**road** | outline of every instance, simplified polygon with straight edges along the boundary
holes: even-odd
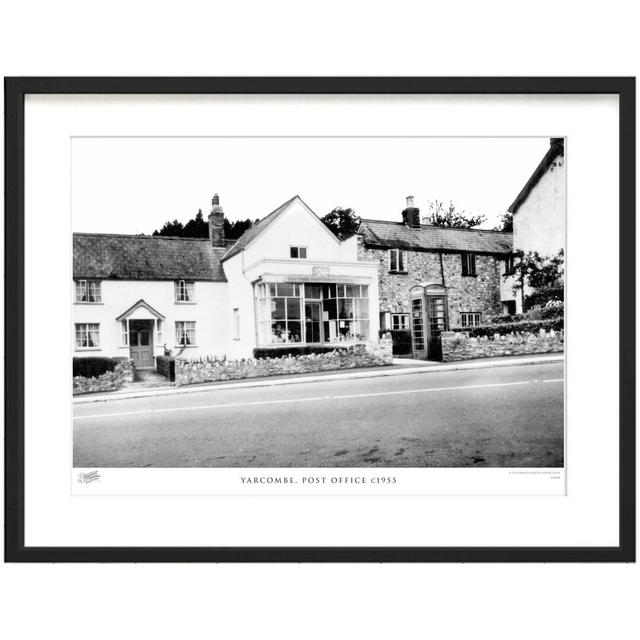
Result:
[[[467,467],[472,466],[507,467],[561,467],[563,463],[563,362],[555,363],[414,374],[391,377],[299,383],[284,386],[213,390],[194,393],[74,405],[74,467]]]

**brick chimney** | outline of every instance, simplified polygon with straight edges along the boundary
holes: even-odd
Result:
[[[414,196],[406,196],[406,208],[402,212],[403,223],[409,227],[416,228],[421,228],[420,217],[420,209],[414,206]]]
[[[224,212],[221,206],[218,194],[216,192],[212,199],[212,208],[208,218],[209,228],[209,237],[212,245],[218,247],[225,247],[224,218]]]

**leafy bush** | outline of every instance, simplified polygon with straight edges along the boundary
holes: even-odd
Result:
[[[560,318],[564,317],[564,303],[556,300],[550,301],[544,306],[533,306],[524,313],[511,315],[501,315],[490,318],[488,324],[511,324],[521,322],[544,320],[555,318]],[[452,330],[459,330],[457,327]]]
[[[547,303],[547,305],[541,309],[541,318],[546,319],[564,317],[564,303],[557,301],[552,301]]]
[[[88,378],[96,378],[102,375],[108,371],[113,371],[117,362],[116,359],[104,357],[73,357],[73,377],[80,376]]]
[[[526,311],[536,306],[545,307],[550,301],[555,301],[564,302],[564,285],[558,285],[556,286],[542,287],[534,291],[524,299],[524,310]]]
[[[378,333],[380,338],[387,334],[390,334],[392,339],[392,351],[393,355],[404,355],[412,353],[412,339],[410,330],[382,330]]]
[[[536,333],[543,329],[546,331],[552,329],[556,331],[563,330],[564,326],[564,317],[558,317],[541,320],[535,320],[506,323],[502,323],[486,325],[469,328],[456,327],[451,329],[451,331],[468,333],[470,337],[492,336],[495,334],[504,335],[517,332],[524,333],[522,332]]]
[[[162,375],[166,377],[171,381],[175,381],[175,357],[171,356],[163,355],[165,356],[156,356],[156,362],[157,372]]]
[[[288,346],[264,348],[254,348],[253,353],[255,359],[274,358],[315,354],[320,354],[329,353],[335,351],[346,351],[350,348],[346,346],[338,347],[340,346],[296,346],[286,345]]]

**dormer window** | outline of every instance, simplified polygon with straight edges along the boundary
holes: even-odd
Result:
[[[295,259],[307,259],[307,247],[299,246],[290,246],[290,258]]]
[[[76,302],[81,303],[101,303],[101,282],[98,280],[91,280],[81,279],[76,281]]]
[[[187,303],[194,302],[194,282],[185,280],[179,280],[175,282],[175,301],[178,303]]]
[[[398,249],[390,249],[388,253],[389,267],[389,273],[407,273],[407,256],[405,251]]]

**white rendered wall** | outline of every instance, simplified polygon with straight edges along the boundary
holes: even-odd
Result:
[[[196,321],[196,346],[186,348],[182,355],[188,357],[211,355],[223,356],[229,352],[231,325],[231,314],[228,303],[228,284],[196,281],[194,285],[194,303],[175,303],[174,281],[146,281],[102,280],[101,285],[102,304],[73,303],[72,343],[74,347],[73,355],[77,357],[88,356],[124,357],[129,355],[129,347],[122,345],[121,324],[115,319],[141,299],[165,317],[161,343],[154,335],[154,355],[163,355],[163,343],[176,354],[180,349],[175,343],[175,321]],[[75,323],[100,323],[100,347],[96,349],[76,349],[75,344]],[[153,318],[150,312],[139,310],[134,317]],[[71,283],[73,288],[72,296],[75,301],[75,283]]]
[[[243,251],[225,261],[223,265],[229,286],[229,323],[234,308],[238,308],[240,315],[240,340],[231,340],[230,351],[231,357],[250,357],[257,344],[257,334],[253,283],[265,276],[319,276],[313,270],[319,268],[330,277],[345,276],[356,282],[369,285],[369,339],[377,340],[379,328],[377,263],[357,261],[357,241],[355,236],[343,242],[339,241],[302,202],[296,200]],[[307,259],[290,259],[290,246],[303,246],[307,248]]]
[[[559,156],[553,162],[514,215],[514,248],[526,251],[537,251],[542,255],[555,255],[561,248],[565,249],[566,191],[566,179],[565,160],[564,156]]]

